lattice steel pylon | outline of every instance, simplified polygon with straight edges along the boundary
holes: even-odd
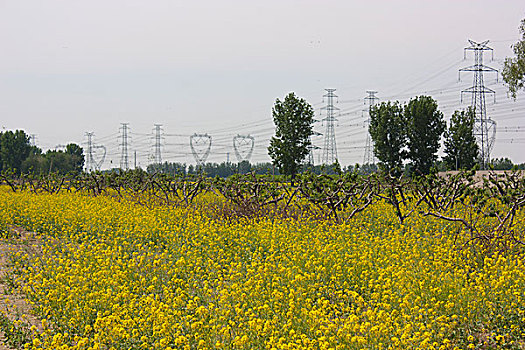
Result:
[[[204,166],[207,159],[210,153],[212,141],[212,137],[206,133],[207,134],[199,134],[195,133],[190,136],[190,147],[193,155],[197,163],[197,166]]]
[[[163,163],[162,162],[161,151],[161,130],[162,124],[154,124],[155,130],[155,143],[154,147],[155,151],[154,158],[154,163],[159,164]]]
[[[309,138],[310,144],[308,147],[308,157],[307,164],[313,166],[314,166],[314,153],[313,155],[314,145],[313,147],[311,136]]]
[[[322,134],[318,132],[314,131],[313,130],[313,134],[309,136],[310,145],[308,147],[308,152],[309,150],[307,164],[311,166],[313,166],[315,165],[314,158],[314,150],[317,150],[321,148],[313,144],[312,140],[312,136],[322,136]],[[313,121],[316,122],[318,122],[318,120]]]
[[[128,146],[128,123],[121,123],[121,142],[120,144],[121,148],[120,169],[124,170],[128,170],[129,168]]]
[[[92,152],[93,154],[93,147],[92,138],[94,134],[93,132],[86,132],[87,140],[87,149],[86,166],[86,170],[87,172],[91,172],[93,170],[93,166],[94,162]]]
[[[363,164],[375,164],[375,159],[373,151],[373,142],[372,142],[369,130],[370,126],[370,108],[375,105],[379,98],[374,95],[378,92],[376,91],[368,90],[365,92],[369,95],[364,98],[364,104],[369,107],[363,111],[367,114],[367,122],[366,120],[367,128],[367,136],[365,146],[365,151],[364,155]]]
[[[459,75],[463,72],[474,72],[473,85],[467,89],[461,91],[461,102],[464,93],[470,93],[472,97],[471,100],[471,106],[475,113],[475,120],[474,131],[480,150],[481,166],[484,170],[490,162],[490,154],[494,145],[496,130],[496,122],[486,116],[486,112],[485,93],[494,94],[494,103],[495,101],[495,91],[485,86],[484,81],[483,72],[495,72],[498,79],[498,70],[483,64],[483,57],[484,51],[491,51],[493,57],[493,49],[487,46],[489,40],[479,43],[469,40],[471,46],[464,48],[464,57],[466,57],[467,50],[474,51],[475,61],[473,65],[463,68],[459,70]]]
[[[238,162],[249,161],[252,155],[254,147],[255,141],[254,137],[250,135],[241,135],[237,134],[237,135],[233,137],[233,146],[235,154],[237,158]]]
[[[326,123],[326,127],[324,137],[324,142],[322,159],[322,163],[328,165],[334,164],[337,160],[337,151],[335,133],[335,123],[337,120],[334,113],[340,109],[333,105],[334,98],[338,98],[334,93],[337,89],[324,89],[327,93],[322,97],[327,99],[327,105],[320,110],[326,110],[326,117],[321,120]]]
[[[100,169],[105,159],[106,155],[106,147],[102,145],[95,145],[93,141],[94,132],[86,132],[87,140],[86,168],[87,172],[95,171]],[[100,149],[102,153],[96,151]],[[97,153],[94,155],[95,151]]]

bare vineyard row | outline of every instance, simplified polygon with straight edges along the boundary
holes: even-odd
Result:
[[[517,228],[516,215],[525,204],[525,178],[521,171],[498,173],[490,171],[481,179],[476,179],[474,170],[442,175],[434,174],[411,178],[382,173],[375,173],[368,176],[362,176],[355,173],[343,173],[335,175],[305,173],[297,175],[293,185],[273,176],[239,175],[224,179],[219,178],[211,179],[201,175],[174,176],[163,174],[149,174],[143,171],[127,171],[120,173],[106,173],[96,172],[77,175],[61,175],[51,174],[47,176],[16,175],[2,172],[0,180],[15,192],[28,191],[35,193],[79,192],[94,196],[109,195],[121,198],[131,198],[143,206],[153,203],[171,206],[186,205],[205,205],[197,199],[203,194],[214,194],[221,213],[229,219],[250,218],[259,216],[292,217],[306,217],[316,220],[330,220],[336,223],[349,222],[353,217],[378,201],[384,201],[390,205],[400,224],[411,215],[430,216],[461,225],[462,229],[456,232],[468,235],[467,242],[481,242],[482,246],[504,249],[510,244],[525,245]]]

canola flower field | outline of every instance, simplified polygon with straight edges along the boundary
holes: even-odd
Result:
[[[221,220],[206,212],[206,206],[139,205],[134,201],[105,196],[94,197],[79,193],[35,194],[25,191],[13,193],[4,185],[0,190],[0,231],[5,232],[13,225],[37,232],[42,254],[15,253],[11,257],[21,286],[35,313],[42,321],[43,330],[32,328],[31,341],[24,345],[26,349],[455,349],[525,348],[525,265],[522,253],[494,252],[487,254],[470,246],[461,247],[456,240],[457,224],[413,214],[402,225],[387,204],[378,201],[346,223],[341,224],[304,217],[276,219],[272,217],[232,220]],[[525,213],[518,212],[517,221],[523,232]],[[214,201],[207,193],[200,202]]]

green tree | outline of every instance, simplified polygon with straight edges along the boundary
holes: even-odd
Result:
[[[314,112],[312,106],[303,99],[298,97],[292,92],[285,97],[284,102],[277,99],[272,110],[273,120],[276,128],[275,135],[271,139],[268,151],[274,165],[279,169],[280,173],[287,175],[291,175],[293,181],[309,151],[310,137],[313,133]]]
[[[21,172],[22,164],[26,158],[30,155],[32,148],[29,141],[29,136],[22,130],[16,130],[15,132],[7,131],[0,134],[0,170],[12,169],[18,174]]]
[[[65,154],[69,155],[69,166],[72,172],[78,173],[82,172],[84,165],[85,160],[82,147],[74,143],[71,143],[66,146]]]
[[[514,98],[516,98],[517,92],[520,89],[524,87],[525,81],[525,19],[523,19],[519,28],[522,38],[521,40],[516,43],[512,46],[514,53],[517,56],[513,58],[506,58],[504,63],[504,67],[502,73],[503,78],[508,86],[509,90]]]
[[[52,172],[63,174],[72,173],[78,173],[82,172],[84,161],[83,149],[76,144],[71,143],[67,145],[65,151],[58,150],[48,150],[45,155],[46,161],[47,171],[51,173]]]
[[[45,153],[46,163],[46,168],[47,168],[46,172],[51,173],[56,173],[65,174],[69,172],[68,157],[62,150],[49,150]]]
[[[151,174],[154,173],[161,173],[175,175],[185,175],[186,173],[186,164],[182,163],[173,163],[166,162],[162,163],[157,163],[151,164],[147,166],[147,172]]]
[[[240,174],[246,174],[250,172],[251,170],[251,165],[248,160],[243,160],[237,164],[238,172]]]
[[[384,170],[399,173],[402,167],[406,152],[405,148],[406,144],[406,138],[405,119],[403,113],[403,109],[399,102],[390,103],[390,101],[375,105],[370,108],[370,119],[369,132],[371,137],[374,142],[374,155],[380,160],[380,165]]]
[[[472,169],[476,163],[479,156],[479,148],[475,138],[474,129],[475,117],[473,109],[469,108],[465,111],[455,111],[451,118],[448,128],[445,133],[445,139],[444,143],[445,147],[445,155],[443,159],[447,169]]]
[[[33,148],[30,153],[28,157],[22,162],[21,168],[21,172],[25,174],[33,173],[34,174],[45,174],[48,170],[47,160],[40,149],[32,145]]]
[[[278,175],[280,174],[273,164],[268,162],[269,163],[263,163],[251,164],[250,170],[256,174],[261,175]]]
[[[512,169],[514,165],[512,161],[510,159],[506,157],[501,157],[503,158],[498,158],[491,160],[491,167],[495,170],[510,170]]]
[[[406,122],[407,137],[408,157],[411,161],[412,170],[417,173],[428,174],[437,159],[437,151],[439,150],[441,137],[446,128],[446,124],[443,119],[443,115],[438,109],[437,103],[431,96],[420,96],[410,100],[404,109],[404,113]]]

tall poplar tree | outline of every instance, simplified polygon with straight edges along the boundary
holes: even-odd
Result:
[[[465,111],[455,111],[451,118],[448,128],[445,133],[445,139],[444,143],[445,147],[445,155],[443,159],[448,170],[471,169],[475,165],[479,155],[479,147],[476,141],[474,130],[475,117],[474,112],[470,107]]]
[[[428,174],[437,159],[437,153],[439,149],[441,137],[446,128],[446,124],[443,119],[443,114],[439,111],[437,103],[431,96],[419,96],[409,101],[404,109],[404,113],[406,122],[408,155],[408,159],[410,159],[413,171],[417,174]]]
[[[0,132],[0,170],[6,170],[10,169],[15,171],[16,173],[20,173],[22,164],[26,158],[30,155],[32,148],[29,141],[29,136],[22,130],[17,130],[14,132],[10,131]]]
[[[299,98],[292,92],[287,95],[283,101],[277,99],[272,110],[273,119],[275,126],[275,136],[272,137],[268,149],[269,154],[274,164],[282,174],[291,175],[292,179],[292,183],[303,161],[309,153],[310,137],[313,133],[314,112],[312,107],[306,100]]]
[[[406,147],[406,130],[405,126],[406,122],[403,113],[403,108],[398,101],[392,103],[390,101],[375,105],[370,108],[370,119],[369,132],[371,137],[374,142],[374,155],[379,159],[381,167],[386,171],[400,173],[406,154],[405,145]]]

